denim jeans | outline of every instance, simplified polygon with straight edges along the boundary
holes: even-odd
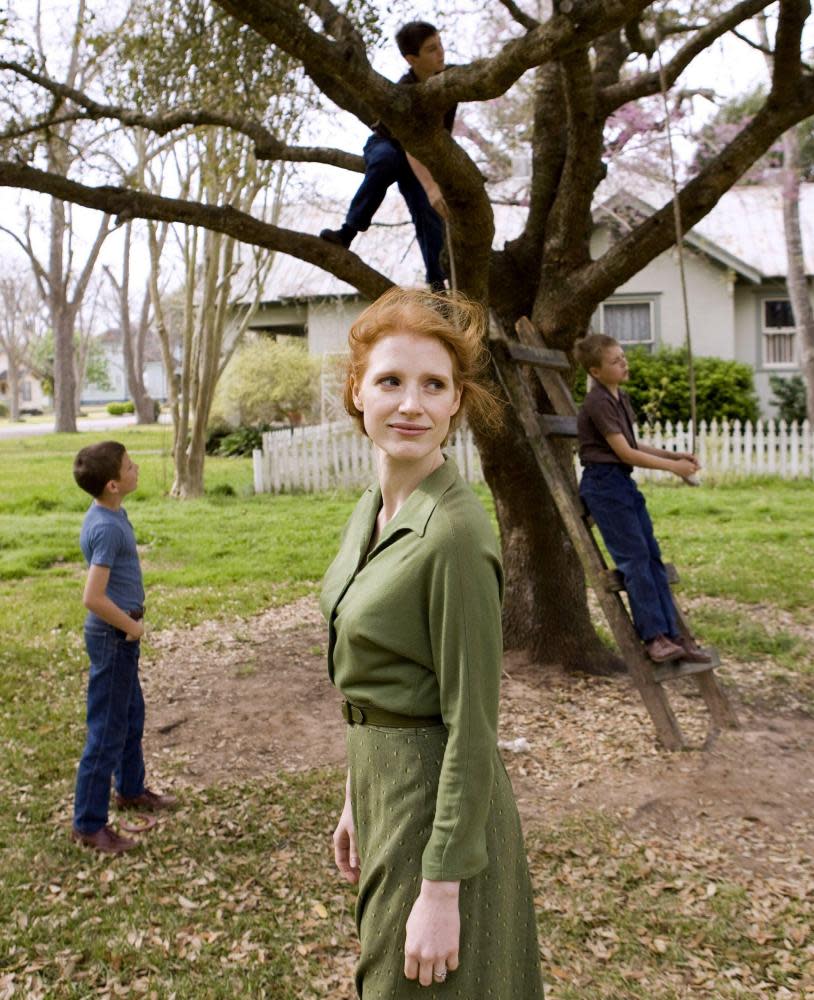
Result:
[[[87,697],[87,739],[78,769],[74,805],[74,827],[83,834],[90,834],[107,824],[111,777],[115,777],[116,788],[123,797],[137,797],[144,789],[145,770],[142,749],[145,709],[138,673],[140,642],[126,640],[125,633],[98,621],[85,624],[85,641],[90,663]]]
[[[364,146],[365,177],[350,205],[345,222],[347,226],[357,231],[367,231],[391,184],[396,183],[408,207],[415,229],[417,239],[425,265],[427,282],[432,285],[443,284],[445,276],[440,264],[440,258],[444,237],[443,221],[431,205],[424,189],[411,169],[404,150],[392,140],[372,134]]]
[[[636,630],[643,641],[648,642],[658,635],[676,636],[678,632],[673,600],[665,569],[644,499],[629,471],[618,463],[588,464],[583,471],[579,492],[598,527],[607,548],[624,580]]]

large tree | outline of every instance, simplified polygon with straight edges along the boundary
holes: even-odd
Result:
[[[661,80],[651,59],[660,38],[667,87],[673,89],[685,68],[709,47],[768,7],[777,10],[772,83],[759,110],[745,127],[679,191],[680,213],[686,227],[694,226],[749,167],[791,126],[814,113],[814,76],[801,58],[802,32],[810,10],[808,0],[743,0],[698,6],[680,2],[656,6],[642,0],[563,0],[540,22],[513,0],[502,0],[516,30],[487,55],[415,87],[398,87],[371,68],[366,37],[373,5],[363,2],[341,9],[327,0],[216,0],[222,9],[300,64],[324,97],[367,124],[381,118],[412,154],[430,168],[450,209],[459,287],[490,307],[493,318],[510,337],[519,316],[530,315],[548,346],[569,349],[601,301],[674,242],[673,206],[667,205],[626,232],[597,259],[591,259],[592,197],[601,177],[607,123],[623,108],[658,94]],[[507,574],[504,632],[508,646],[526,646],[535,656],[598,670],[608,659],[590,624],[581,570],[517,421],[509,417],[500,435],[478,437],[486,477],[495,496]],[[372,299],[392,282],[354,253],[310,235],[268,223],[233,208],[162,197],[123,186],[91,186],[10,157],[0,164],[0,184],[26,187],[119,216],[178,221],[207,227],[256,245],[290,254],[333,272]],[[533,118],[530,131],[532,170],[525,224],[519,236],[495,251],[493,210],[481,171],[465,150],[443,127],[444,112],[456,102],[484,102],[501,95],[530,71],[533,75]],[[188,125],[230,127],[252,138],[258,159],[317,162],[351,170],[361,170],[360,157],[344,151],[293,145],[276,136],[273,122],[213,103],[163,112],[135,106],[113,106],[20,65],[5,63],[0,68],[41,88],[60,109],[82,119],[165,132]],[[44,101],[38,116],[23,125],[29,134],[46,127],[52,116]]]

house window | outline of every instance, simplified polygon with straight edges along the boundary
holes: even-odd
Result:
[[[640,346],[651,352],[654,342],[654,327],[653,304],[652,300],[631,301],[624,301],[603,303],[601,307],[601,324],[602,332],[613,337],[624,347]]]
[[[787,367],[796,365],[796,331],[790,299],[766,299],[763,303],[763,362],[766,367]]]
[[[21,384],[21,400],[24,402],[31,402],[32,398],[32,387],[30,381],[24,380]]]

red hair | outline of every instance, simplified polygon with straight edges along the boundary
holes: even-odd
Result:
[[[439,294],[423,289],[407,289],[394,286],[364,310],[351,327],[348,337],[350,355],[343,397],[346,410],[365,434],[363,416],[353,401],[353,389],[362,381],[371,349],[380,339],[392,334],[407,332],[436,339],[445,347],[451,358],[454,385],[461,390],[461,406],[449,425],[451,433],[465,413],[472,423],[493,430],[500,424],[502,405],[493,393],[482,381],[490,356],[485,344],[486,318],[483,307],[458,293]]]

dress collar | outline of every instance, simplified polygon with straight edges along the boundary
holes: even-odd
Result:
[[[410,530],[422,537],[425,533],[428,522],[441,497],[447,492],[457,479],[459,474],[457,466],[453,459],[445,456],[444,463],[431,473],[414,489],[395,516],[388,522],[371,554],[380,548],[395,531]],[[376,517],[381,507],[382,499],[380,488],[378,484],[369,488],[370,504],[366,510],[367,529],[365,538],[370,539]]]

